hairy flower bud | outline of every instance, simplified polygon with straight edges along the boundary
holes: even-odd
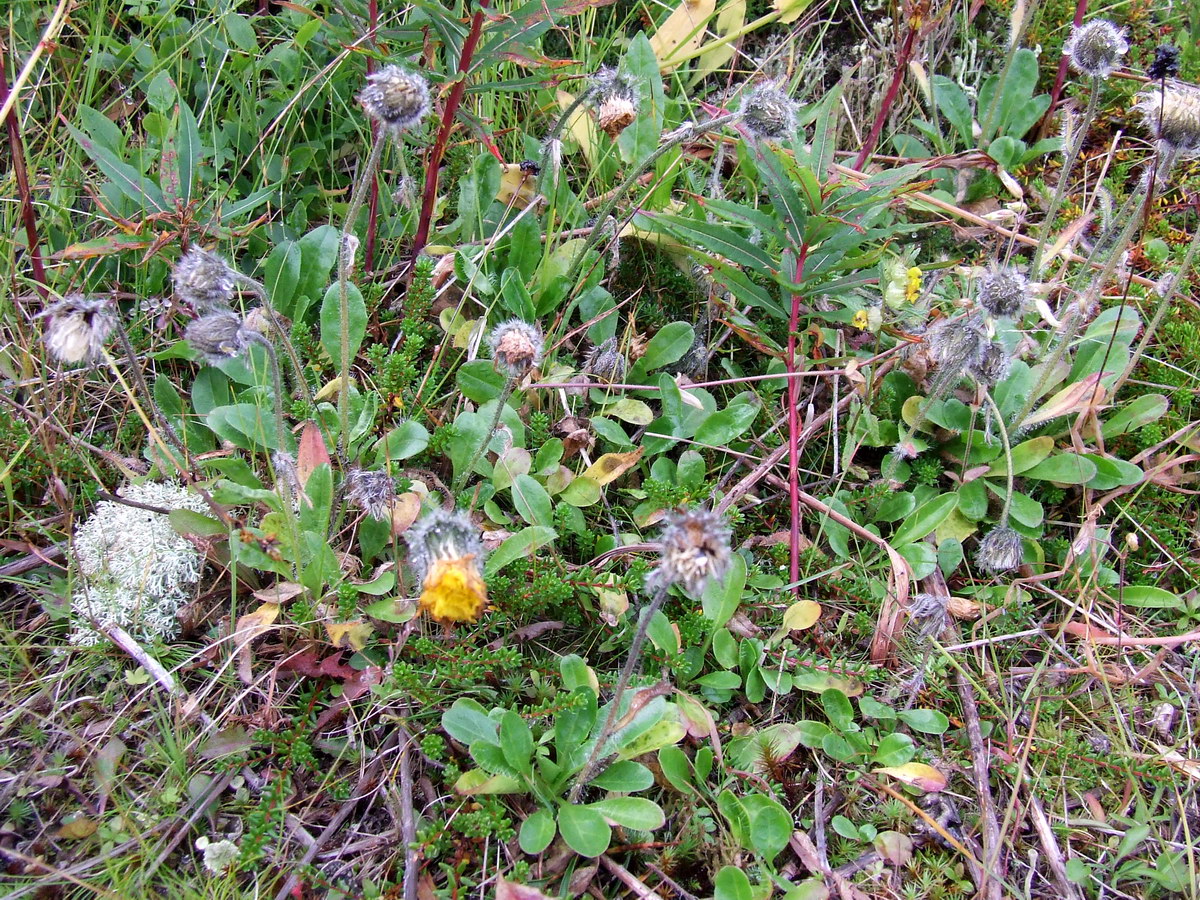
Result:
[[[721,515],[698,507],[689,510],[671,513],[665,518],[661,539],[662,546],[660,566],[647,576],[646,586],[652,593],[677,583],[694,596],[698,596],[710,580],[719,579],[724,575],[731,558],[730,540],[731,532]]]
[[[1174,79],[1152,85],[1149,90],[1139,95],[1134,108],[1141,113],[1143,125],[1168,152],[1190,155],[1200,151],[1200,86]]]
[[[982,322],[977,316],[968,316],[963,318],[940,320],[930,327],[926,335],[931,354],[940,367],[947,370],[959,371],[977,364],[986,350],[987,336]]]
[[[496,369],[509,378],[520,378],[541,362],[543,354],[543,344],[544,338],[540,328],[535,324],[530,324],[518,319],[510,319],[494,327],[488,338],[488,344]]]
[[[185,330],[184,336],[193,349],[212,365],[242,355],[251,343],[260,337],[246,327],[242,316],[227,310],[202,316],[189,324]]]
[[[382,521],[390,521],[392,507],[396,496],[395,483],[391,475],[383,471],[373,471],[354,468],[348,474],[346,480],[346,499],[373,518]]]
[[[604,67],[593,77],[590,92],[596,115],[597,124],[613,140],[636,119],[638,96],[632,84],[611,67]]]
[[[1006,526],[995,527],[980,541],[976,553],[976,564],[987,573],[994,573],[1008,571],[1016,568],[1023,563],[1023,548],[1021,536],[1014,530]]]
[[[85,297],[81,294],[70,294],[51,305],[39,315],[47,319],[43,339],[47,349],[53,357],[65,364],[90,363],[101,356],[104,344],[116,323],[108,300]]]
[[[434,620],[445,623],[478,621],[487,603],[487,595],[482,576],[482,566],[485,554],[478,530],[466,512],[435,509],[416,521],[404,536],[409,548],[409,561],[422,588],[419,604]]]
[[[1064,53],[1069,56],[1073,68],[1080,73],[1105,80],[1120,63],[1120,59],[1128,50],[1128,44],[1121,29],[1108,20],[1094,19],[1074,29],[1064,47]]]
[[[743,124],[753,137],[762,140],[780,140],[791,136],[795,129],[797,105],[790,97],[776,86],[769,84],[760,84],[747,92],[740,108]]]
[[[626,375],[628,363],[626,357],[618,349],[616,337],[611,337],[590,350],[585,359],[583,371],[605,382],[612,383],[620,382]]]
[[[199,312],[206,312],[226,308],[233,297],[238,275],[221,256],[198,247],[192,247],[177,262],[172,276],[176,293],[180,298]]]
[[[1028,296],[1028,279],[1016,270],[1009,268],[997,268],[986,273],[980,281],[978,297],[979,303],[991,316],[998,318],[1009,318],[1019,316],[1025,306]]]
[[[992,387],[1005,379],[1011,370],[1011,355],[1003,343],[998,340],[993,340],[987,344],[979,360],[970,369],[972,376],[981,384],[988,387]]]
[[[412,129],[429,113],[431,106],[430,92],[427,81],[422,75],[396,65],[389,65],[377,72],[367,75],[368,84],[359,95],[359,100],[368,116],[380,122],[395,134]]]

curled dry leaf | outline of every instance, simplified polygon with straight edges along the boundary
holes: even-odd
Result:
[[[252,665],[251,643],[269,629],[278,617],[280,610],[280,604],[272,602],[264,602],[255,610],[240,617],[237,622],[234,634],[234,652],[237,659],[236,667],[239,678],[245,685],[253,682]]]
[[[979,618],[985,606],[977,601],[962,597],[951,596],[947,604],[947,610],[954,618],[962,620],[974,620]]]
[[[300,584],[284,581],[263,589],[253,592],[252,596],[262,603],[268,603],[283,605],[303,593],[306,589]]]

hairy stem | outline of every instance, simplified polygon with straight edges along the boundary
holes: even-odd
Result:
[[[481,442],[468,463],[452,484],[452,493],[456,494],[465,484],[475,466],[485,451],[500,423],[503,411],[509,398],[515,389],[518,379],[510,377],[507,381],[498,399],[495,415]]]
[[[897,56],[893,76],[874,120],[867,138],[851,166],[856,171],[860,171],[876,148],[882,130],[890,114],[912,56],[919,28],[911,22],[906,22],[907,30]]]
[[[1006,493],[999,523],[1000,527],[1007,526],[1014,490],[1014,465],[1009,434],[1001,411],[989,390],[983,387],[982,392],[984,398],[988,403],[995,418],[1000,435],[1007,469],[1006,476]]]

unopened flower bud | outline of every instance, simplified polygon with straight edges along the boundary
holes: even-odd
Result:
[[[347,475],[345,496],[348,501],[362,510],[372,518],[383,521],[390,521],[392,507],[396,496],[395,481],[387,472],[366,470],[355,468]]]
[[[179,259],[172,276],[176,294],[196,310],[203,313],[227,307],[233,296],[237,281],[237,275],[230,266],[221,256],[198,247],[193,247]]]
[[[1108,20],[1094,19],[1074,29],[1064,48],[1064,53],[1068,55],[1074,69],[1083,74],[1105,80],[1120,63],[1120,59],[1128,50],[1128,44],[1121,29]]]
[[[246,327],[242,317],[231,311],[221,311],[202,316],[190,323],[185,330],[184,336],[193,349],[210,363],[215,364],[241,355],[259,336]]]
[[[760,84],[752,89],[746,94],[740,109],[744,126],[754,137],[763,140],[780,140],[791,136],[795,129],[797,105],[785,92],[770,84]]]
[[[378,71],[367,76],[368,85],[363,89],[358,98],[368,116],[380,122],[396,134],[412,129],[430,112],[431,104],[428,83],[422,75],[396,65],[389,65]]]
[[[1177,77],[1179,71],[1179,61],[1180,51],[1178,47],[1168,44],[1156,46],[1154,59],[1148,67],[1146,73],[1148,78],[1154,81]]]
[[[971,366],[971,373],[980,384],[991,387],[1004,380],[1010,372],[1012,359],[1011,355],[1003,343],[998,340],[993,340],[987,344],[979,360]]]
[[[627,366],[627,360],[617,347],[617,341],[615,337],[611,337],[593,348],[587,355],[583,369],[585,373],[595,376],[602,381],[610,383],[620,382],[626,376]]]
[[[987,335],[981,320],[973,315],[957,319],[943,319],[931,326],[926,335],[931,354],[941,368],[956,371],[976,365],[984,354],[987,344]]]
[[[1014,569],[1022,564],[1024,551],[1020,535],[1014,530],[1006,526],[995,527],[980,541],[976,554],[976,561],[980,568],[989,573],[997,573]]]
[[[992,316],[998,318],[1012,318],[1020,315],[1028,299],[1028,280],[1022,273],[1010,268],[998,268],[986,273],[980,281],[978,299],[981,306]]]
[[[635,121],[637,113],[637,95],[631,83],[611,67],[605,67],[593,78],[590,90],[596,114],[597,125],[611,138],[615,140],[622,131]]]

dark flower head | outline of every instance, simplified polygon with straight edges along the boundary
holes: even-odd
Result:
[[[988,313],[997,318],[1009,318],[1019,316],[1025,306],[1028,296],[1028,279],[1013,268],[995,268],[983,276],[980,282],[978,299],[980,304]]]
[[[662,548],[660,566],[647,576],[646,585],[650,591],[660,590],[677,583],[694,596],[700,595],[710,580],[722,578],[727,568],[731,557],[730,541],[731,531],[721,516],[714,512],[698,508],[672,513],[665,518],[661,538]]]
[[[1147,69],[1147,77],[1155,81],[1159,81],[1177,76],[1179,72],[1179,61],[1180,51],[1178,47],[1170,44],[1156,46],[1154,59]]]
[[[361,509],[372,518],[383,521],[390,521],[392,508],[396,495],[394,478],[386,472],[366,470],[355,468],[347,475],[345,496],[348,501]]]
[[[227,310],[207,314],[191,322],[185,330],[184,336],[193,349],[212,364],[237,357],[244,353],[252,342],[260,340],[261,336],[246,327],[242,317],[231,311]]]
[[[1200,151],[1200,86],[1174,79],[1152,85],[1149,90],[1139,95],[1135,107],[1141,114],[1144,127],[1170,152],[1190,155]]]
[[[998,526],[990,531],[979,543],[976,554],[976,561],[980,568],[989,573],[997,573],[1015,569],[1023,563],[1023,548],[1021,536],[1014,530],[1006,526]]]
[[[530,324],[518,319],[510,319],[494,327],[488,337],[488,343],[495,367],[498,371],[510,378],[520,378],[542,361],[544,338],[540,328],[535,324]]]
[[[237,281],[237,275],[225,260],[217,254],[198,247],[192,247],[180,259],[174,268],[173,281],[177,295],[200,313],[226,308],[233,297]]]
[[[40,315],[48,320],[45,328],[43,340],[50,354],[64,364],[91,363],[101,356],[104,344],[115,324],[115,319],[108,300],[89,298],[81,294],[70,294],[46,308]]]
[[[1120,59],[1128,50],[1128,44],[1121,29],[1108,20],[1094,19],[1074,29],[1064,48],[1064,52],[1069,56],[1073,68],[1082,74],[1106,80],[1114,69],[1120,65]]]
[[[940,320],[930,327],[926,335],[931,354],[941,368],[949,370],[959,371],[977,364],[985,351],[988,339],[982,322],[976,315],[961,318]]]
[[[432,104],[427,80],[420,74],[395,65],[389,65],[378,71],[367,76],[368,84],[359,95],[359,100],[368,116],[380,122],[396,134],[415,128],[429,112]]]
[[[981,357],[971,368],[971,373],[980,384],[989,387],[996,385],[1007,377],[1011,369],[1011,354],[1000,340],[992,340],[987,345]]]
[[[743,125],[755,138],[763,140],[778,140],[790,137],[795,130],[797,105],[787,94],[774,85],[765,83],[752,88],[746,95],[740,108]]]

